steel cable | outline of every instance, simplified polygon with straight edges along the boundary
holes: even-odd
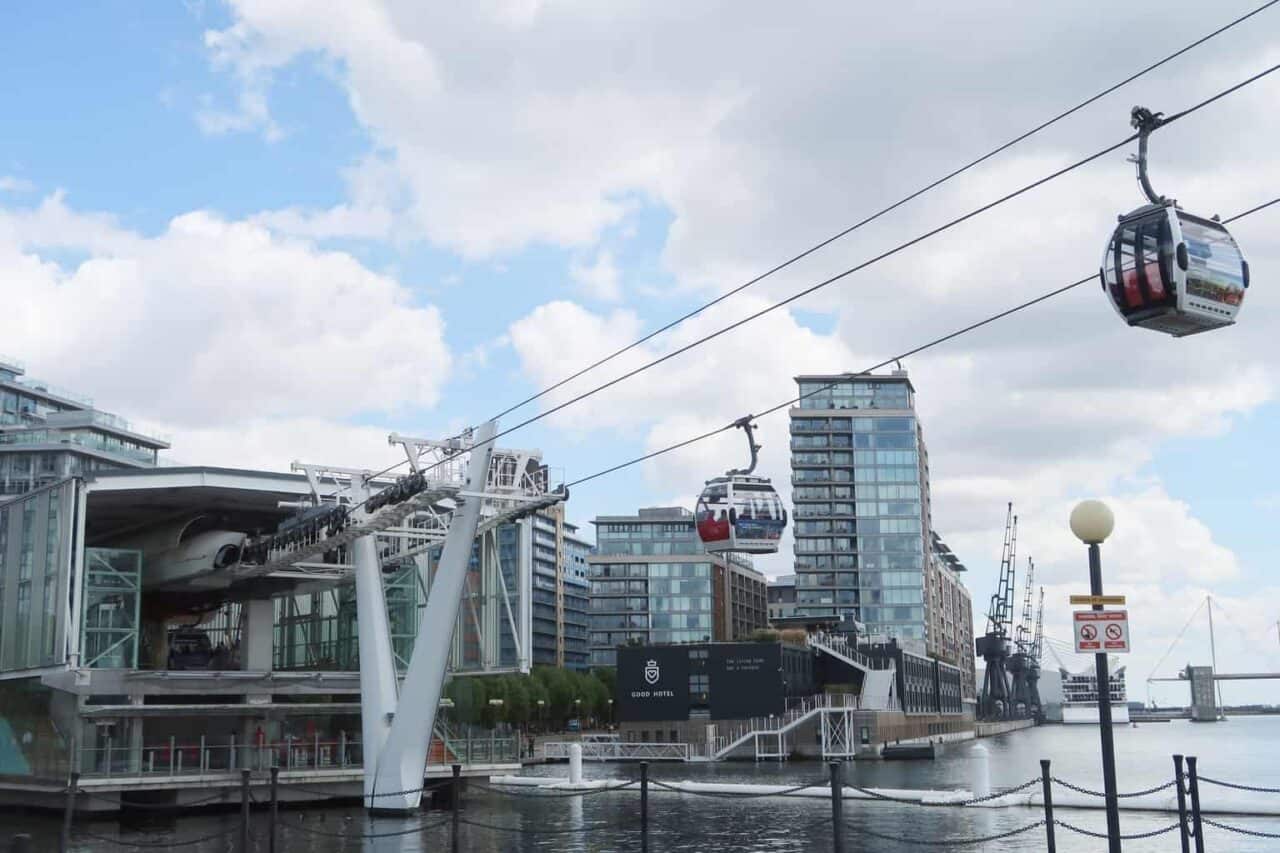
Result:
[[[861,371],[864,375],[902,359],[935,347],[1053,298],[1082,285],[1097,281],[1097,272],[1049,291],[944,335],[885,359]],[[661,448],[567,483],[565,487],[572,487],[602,477],[620,470],[693,444],[734,428],[734,424],[730,423],[677,443]],[[816,388],[757,413],[754,417],[762,417],[790,407],[813,395],[834,388],[834,382]],[[1280,203],[1280,198],[1274,198],[1222,221],[1231,223]]]
[[[77,830],[76,835],[82,837],[122,847],[140,849],[170,849],[198,844],[224,837],[240,831],[241,827],[237,825],[226,830],[195,838],[178,840],[167,840],[155,842],[132,842],[90,832],[86,830]]]
[[[1257,830],[1252,830],[1216,821],[1202,816],[1200,822],[1228,832],[1262,838],[1280,839],[1280,833],[1274,833]]]
[[[472,781],[468,783],[468,788],[474,788],[502,796],[521,797],[532,799],[552,799],[579,796],[583,796],[623,790],[634,786],[638,791],[640,783],[634,779],[623,784],[590,789],[571,791],[556,790],[539,793],[515,790],[506,790],[501,787]]]
[[[1257,786],[1252,786],[1218,780],[1209,777],[1201,776],[1197,776],[1198,782],[1233,789],[1259,793],[1280,794],[1280,788]]]
[[[670,784],[655,780],[650,780],[650,785],[677,793],[725,799],[755,799],[768,797],[785,796],[805,789],[829,786],[829,780],[821,780],[811,783],[805,783],[769,792],[746,792],[742,793],[707,791],[687,790]]]
[[[447,818],[431,823],[425,823],[407,829],[383,832],[365,833],[330,832],[308,828],[298,824],[287,822],[280,822],[280,827],[290,831],[295,831],[315,836],[342,838],[351,838],[370,839],[390,837],[399,837],[438,828],[451,823],[453,818]]]
[[[494,415],[491,419],[496,420],[538,399],[663,333],[818,251],[1003,152],[1177,58],[1276,4],[1279,0],[1270,0],[1260,6],[1073,106],[935,180],[895,202],[849,226],[757,276],[581,369]]]
[[[1118,799],[1133,798],[1156,793],[1175,786],[1177,784],[1176,780],[1171,780],[1162,784],[1144,790],[1115,794]],[[1105,797],[1106,793],[1081,787],[1054,776],[1051,780],[1056,784],[1078,793],[1101,798]]]
[[[1025,833],[1045,825],[1044,819],[1006,831],[986,836],[973,838],[934,840],[928,840],[902,835],[887,835],[850,823],[843,824],[857,833],[881,840],[924,846],[949,848],[959,846],[969,846],[988,843],[1005,839]]]
[[[1179,828],[1181,822],[1175,821],[1170,825],[1143,833],[1123,834],[1119,836],[1121,840],[1139,840],[1158,836],[1172,831]],[[1104,832],[1100,833],[1085,829],[1060,819],[1055,819],[1055,824],[1078,834],[1093,838],[1106,840],[1110,837]]]
[[[866,260],[650,361],[498,432],[485,442],[473,444],[471,450],[490,444],[524,427],[535,423],[695,348],[899,253],[1105,156],[1139,138],[1140,134],[1134,133],[1124,139],[950,220]],[[1280,70],[1278,63],[1163,119],[1160,128],[1166,127]],[[874,369],[960,335],[1094,279],[1094,274],[1086,278],[998,315],[951,334],[870,368]],[[732,423],[669,447],[566,484],[567,488],[734,428]],[[388,473],[406,463],[401,461],[380,471],[373,478]],[[793,401],[789,401],[754,416],[759,417],[790,405]],[[372,495],[349,509],[353,512],[371,499]],[[422,474],[444,463],[438,462],[423,469]]]
[[[1017,786],[982,796],[960,801],[945,801],[931,802],[912,798],[896,797],[879,793],[873,790],[855,785],[845,785],[877,800],[930,807],[962,807],[995,800],[1021,791],[1041,783],[1041,779],[1037,777]]]

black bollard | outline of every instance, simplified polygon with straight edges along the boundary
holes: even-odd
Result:
[[[1052,794],[1052,784],[1050,768],[1051,761],[1043,758],[1040,762],[1042,773],[1042,783],[1045,818],[1047,853],[1056,853],[1055,824]]]
[[[276,853],[277,847],[278,801],[278,782],[279,770],[278,766],[272,766],[270,770],[271,778],[271,802],[269,818],[269,840],[268,847],[269,853]]]
[[[250,822],[250,773],[249,769],[242,769],[241,774],[241,795],[242,799],[241,808],[241,841],[240,848],[241,853],[251,853]]]
[[[459,823],[461,800],[461,787],[460,782],[461,764],[451,764],[452,773],[451,802],[452,815],[451,836],[451,849],[456,853],[459,849]]]
[[[11,853],[32,853],[33,849],[31,835],[24,833],[15,835],[12,839]]]
[[[59,849],[60,853],[67,853],[70,849],[70,838],[80,775],[78,772],[71,772],[68,786],[61,832]]]
[[[842,764],[833,760],[830,764],[830,777],[832,804],[833,836],[833,848],[836,853],[843,853],[842,800],[843,793]]]
[[[1175,782],[1179,819],[1179,830],[1181,849],[1181,853],[1190,853],[1187,813],[1186,792],[1184,785],[1183,756],[1176,753],[1173,757],[1175,771]]]
[[[1193,833],[1196,853],[1204,853],[1203,829],[1200,806],[1197,769],[1197,757],[1188,755],[1185,760],[1187,765],[1191,803]]]
[[[642,761],[640,764],[640,803],[642,843],[647,845],[648,813],[648,763]]]

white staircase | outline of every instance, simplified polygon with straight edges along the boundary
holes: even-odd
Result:
[[[852,713],[860,707],[859,697],[851,694],[822,694],[799,699],[781,715],[747,720],[733,730],[724,740],[723,745],[713,751],[712,760],[722,759],[748,743],[753,743],[754,758],[783,760],[790,756],[787,735],[810,720],[822,718],[823,757],[843,757],[850,754],[844,736],[835,739],[840,743],[829,743],[827,733],[848,732]],[[829,745],[838,751],[828,752]],[[825,718],[838,717],[838,721]]]
[[[896,710],[900,707],[896,694],[896,666],[891,658],[870,658],[862,653],[841,634],[814,633],[807,636],[806,640],[809,647],[830,656],[863,673],[862,687],[858,707],[867,710]]]

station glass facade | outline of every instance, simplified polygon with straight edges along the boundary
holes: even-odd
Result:
[[[797,379],[802,400],[791,412],[794,556],[797,616],[853,617],[866,624],[869,631],[893,636],[911,646],[926,640],[924,588],[929,507],[927,454],[914,410],[913,388],[904,374],[889,376],[804,376]]]

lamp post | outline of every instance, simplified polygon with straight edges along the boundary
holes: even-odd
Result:
[[[1106,652],[1099,652],[1095,656],[1104,787],[1109,845],[1109,853],[1120,853],[1121,847],[1110,692],[1109,667]],[[1086,500],[1078,504],[1071,512],[1070,525],[1072,532],[1088,546],[1091,592],[1092,596],[1101,596],[1103,592],[1101,569],[1100,545],[1114,530],[1114,516],[1105,503],[1095,500]],[[1102,604],[1093,604],[1093,610],[1103,610]]]

